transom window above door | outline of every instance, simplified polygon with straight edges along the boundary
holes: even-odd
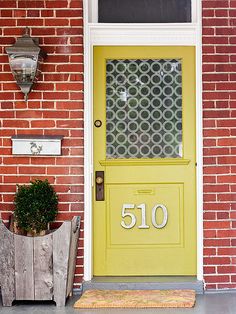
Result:
[[[123,0],[98,0],[98,22],[105,23],[190,23],[192,19],[191,16],[191,0]]]

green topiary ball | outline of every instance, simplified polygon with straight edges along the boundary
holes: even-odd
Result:
[[[43,230],[46,230],[48,223],[54,221],[56,217],[58,210],[58,197],[54,189],[47,180],[34,180],[36,181],[31,181],[29,186],[24,185],[22,186],[18,186],[18,191],[16,192],[14,201],[15,207],[15,217],[18,227],[25,231],[30,232],[36,232],[38,233]]]

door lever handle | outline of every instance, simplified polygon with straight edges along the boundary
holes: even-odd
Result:
[[[104,201],[105,197],[104,196],[104,171],[97,171],[96,170],[95,175],[96,191],[95,189],[96,196],[96,201]]]

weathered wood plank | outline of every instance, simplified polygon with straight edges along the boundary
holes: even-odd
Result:
[[[74,217],[72,221],[71,240],[70,246],[69,261],[68,270],[67,289],[66,296],[68,296],[72,293],[73,287],[74,276],[75,272],[76,262],[77,252],[78,246],[78,242],[80,227],[80,217]]]
[[[64,306],[66,300],[67,278],[68,267],[69,253],[70,243],[71,225],[71,221],[65,221],[59,229],[53,233],[53,271],[54,293],[54,300],[57,306]]]
[[[34,300],[34,282],[33,261],[33,245],[34,239],[31,237],[22,236],[18,235],[14,235],[15,247],[15,275],[16,297],[17,300]]]
[[[53,269],[52,271],[53,263],[53,250],[52,246],[53,238],[52,234],[48,235],[34,238],[34,278],[35,296],[35,300],[52,300],[53,296]]]
[[[11,306],[13,301],[15,298],[15,272],[14,267],[15,269],[14,254],[14,234],[9,231],[0,219],[0,282],[2,297],[3,306]]]

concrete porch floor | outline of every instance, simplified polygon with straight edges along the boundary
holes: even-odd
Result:
[[[177,309],[109,309],[77,310],[73,309],[73,305],[75,301],[80,297],[78,296],[74,296],[68,300],[66,307],[61,308],[57,308],[54,304],[50,303],[36,302],[27,302],[21,303],[17,302],[14,306],[10,307],[2,307],[0,299],[0,313],[3,314],[55,314],[111,314],[158,314],[156,313],[165,314],[176,314],[180,313],[193,314],[236,314],[236,291],[232,292],[229,292],[221,293],[223,292],[213,293],[206,293],[203,295],[197,295],[196,300],[196,304],[194,308],[190,309],[181,308]]]

